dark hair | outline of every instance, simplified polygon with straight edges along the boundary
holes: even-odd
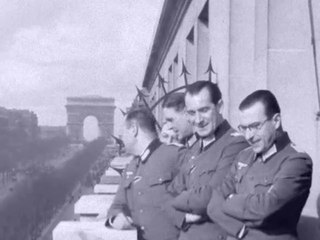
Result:
[[[126,114],[126,122],[130,124],[133,122],[131,121],[136,121],[140,128],[151,133],[157,134],[156,125],[156,121],[154,117],[150,112],[149,110],[143,107],[139,107],[131,110]]]
[[[174,108],[175,111],[180,112],[185,108],[185,104],[184,93],[180,92],[176,92],[174,93],[168,94],[165,98],[162,104],[162,108]]]
[[[272,118],[274,114],[279,113],[280,113],[280,108],[276,98],[273,94],[273,93],[267,90],[257,90],[249,95],[241,102],[239,106],[239,110],[243,110],[248,108],[255,104],[255,103],[260,102],[264,105],[265,109],[265,113],[268,118]]]
[[[211,102],[216,105],[220,100],[221,100],[222,96],[221,92],[217,84],[213,83],[209,81],[197,81],[192,84],[187,86],[186,93],[187,94],[194,95],[199,94],[199,92],[203,89],[207,89],[209,92],[211,98]]]

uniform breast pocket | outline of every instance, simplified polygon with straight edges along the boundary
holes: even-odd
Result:
[[[170,195],[167,190],[168,185],[171,183],[172,179],[173,178],[171,174],[165,174],[161,175],[155,176],[149,178],[148,197],[149,195],[150,199],[154,206],[160,206],[170,198]]]
[[[158,176],[152,176],[150,177],[148,183],[149,181],[149,186],[153,186],[162,185],[168,183],[172,181],[172,175],[168,173],[167,174],[163,174]]]
[[[199,176],[198,182],[201,186],[209,184],[216,171],[214,170],[216,169],[208,169],[210,170],[206,170],[200,173]]]
[[[267,193],[272,188],[273,184],[273,178],[269,176],[260,176],[256,178],[254,182],[254,189],[255,193]]]

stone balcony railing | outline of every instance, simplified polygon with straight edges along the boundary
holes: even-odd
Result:
[[[101,217],[106,218],[107,209],[111,206],[114,196],[109,194],[107,195],[103,194],[93,194],[91,195],[84,195],[75,203],[74,208],[74,214],[79,216],[79,220],[82,221],[96,221],[97,216]]]
[[[52,232],[53,240],[135,240],[137,239],[135,230],[116,230],[104,227],[104,221],[85,222],[65,221],[61,221]]]
[[[100,183],[95,185],[93,190],[93,194],[82,195],[74,205],[74,211],[75,219],[80,219],[77,221],[63,221],[59,222],[52,232],[52,236],[53,240],[137,240],[136,230],[117,230],[105,227],[104,224],[106,220],[106,215],[108,210],[111,205],[119,185],[121,177],[120,173],[123,169],[125,164],[127,164],[130,158],[116,158],[111,162],[110,166],[115,167],[117,171],[111,168],[109,168],[101,178]]]

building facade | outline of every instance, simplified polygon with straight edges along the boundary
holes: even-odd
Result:
[[[312,156],[314,165],[313,182],[310,196],[303,213],[309,216],[316,216],[316,199],[320,191],[320,145],[319,84],[315,72],[320,70],[316,63],[320,61],[320,54],[315,51],[320,48],[320,1],[304,0],[177,0],[165,0],[147,65],[143,85],[148,92],[149,104],[153,105],[164,93],[185,84],[184,74],[180,75],[184,64],[190,75],[186,76],[189,83],[199,80],[205,80],[209,78],[207,71],[210,59],[215,73],[211,73],[211,80],[218,83],[223,95],[224,103],[224,115],[234,127],[238,125],[237,111],[240,101],[251,92],[258,89],[269,89],[274,93],[279,101],[282,111],[282,118],[284,129],[289,132],[292,140],[294,142]],[[153,111],[161,123],[161,112],[159,106]],[[159,82],[159,75],[165,79],[165,91]]]

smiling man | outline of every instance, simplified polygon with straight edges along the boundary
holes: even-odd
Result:
[[[172,192],[176,196],[170,203],[172,207],[182,213],[173,215],[176,225],[182,229],[179,239],[202,240],[223,239],[226,235],[225,231],[207,217],[206,211],[207,205],[210,199],[212,188],[220,184],[228,171],[236,155],[242,150],[248,146],[244,138],[234,130],[222,116],[222,108],[223,104],[220,91],[217,85],[208,81],[198,81],[188,86],[185,96],[186,111],[189,121],[192,125],[193,129],[200,138],[186,153],[184,163],[178,175],[174,180],[170,187]]]
[[[241,103],[239,107],[240,124],[239,129],[245,137],[251,147],[242,151],[237,157],[229,173],[219,188],[213,191],[211,200],[208,206],[208,214],[212,221],[217,223],[227,231],[231,239],[239,239],[254,240],[258,239],[271,240],[297,240],[297,224],[303,207],[308,197],[311,184],[312,164],[310,157],[296,148],[289,138],[287,133],[283,131],[281,121],[280,108],[274,95],[269,90],[258,90],[246,97]]]

